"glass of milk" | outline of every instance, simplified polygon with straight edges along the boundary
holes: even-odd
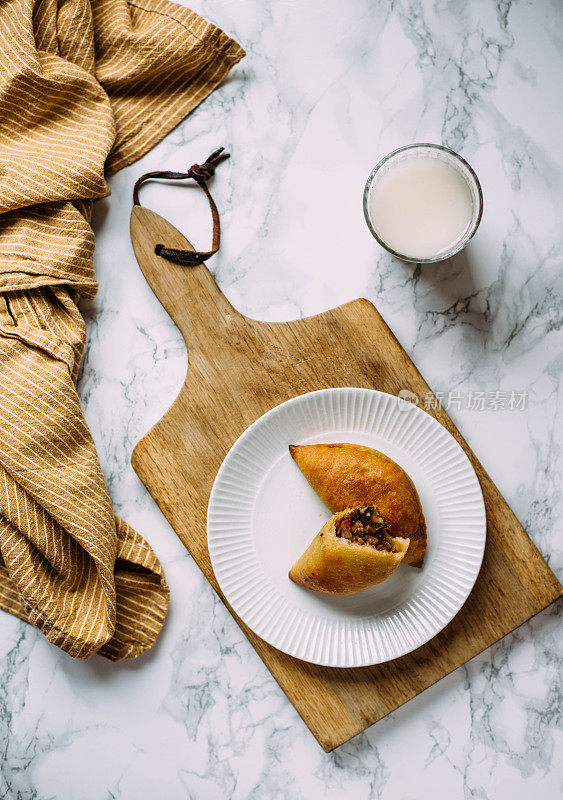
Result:
[[[421,263],[436,262],[450,257],[461,250],[473,236],[480,222],[483,209],[482,191],[476,173],[461,156],[441,145],[420,143],[401,147],[383,158],[372,171],[365,186],[363,202],[364,213],[369,229],[380,245],[394,255],[406,261]]]

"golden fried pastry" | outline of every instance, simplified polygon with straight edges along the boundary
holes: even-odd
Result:
[[[383,454],[369,447],[345,443],[289,446],[290,453],[311,486],[333,513],[354,507],[375,505],[389,526],[390,536],[411,540],[404,562],[415,567],[422,567],[426,546],[426,524],[417,492],[410,478],[400,466]]]
[[[329,519],[307,549],[290,570],[289,579],[315,592],[344,595],[361,591],[383,581],[391,575],[404,557],[409,544],[408,539],[394,538],[389,535],[387,526],[375,508],[373,506],[345,510],[334,515]]]

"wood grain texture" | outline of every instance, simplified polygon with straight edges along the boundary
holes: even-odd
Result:
[[[184,337],[190,357],[185,383],[169,411],[136,446],[131,459],[135,470],[215,590],[224,600],[212,571],[206,541],[206,511],[211,488],[219,466],[238,436],[263,413],[296,395],[323,388],[352,386],[372,388],[394,394],[405,387],[422,396],[430,389],[372,304],[362,298],[314,317],[283,323],[263,323],[244,317],[230,305],[205,267],[185,268],[164,261],[153,253],[157,242],[181,249],[192,249],[189,243],[173,226],[153,212],[135,206],[131,220],[131,234],[136,256],[146,279]],[[460,666],[561,596],[560,584],[463,438],[442,408],[431,412],[464,448],[480,479],[487,513],[487,542],[482,569],[469,599],[451,623],[433,640],[405,657],[378,666],[350,669],[328,668],[305,663],[276,650],[257,637],[229,610],[323,749],[331,751]]]

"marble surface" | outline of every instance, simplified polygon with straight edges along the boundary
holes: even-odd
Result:
[[[553,607],[337,751],[324,755],[221,604],[129,466],[132,446],[170,405],[186,373],[186,351],[179,334],[146,285],[135,262],[127,233],[133,181],[143,170],[184,168],[223,143],[234,153],[215,178],[214,194],[222,213],[224,242],[210,267],[230,300],[243,312],[260,319],[281,320],[314,313],[361,295],[371,298],[433,388],[462,395],[449,412],[554,570],[562,577],[561,505],[562,223],[562,7],[557,1],[457,0],[394,2],[318,0],[196,0],[192,6],[235,36],[249,52],[224,85],[147,157],[111,180],[112,196],[96,206],[98,298],[82,307],[89,323],[89,340],[79,389],[117,512],[147,537],[163,562],[173,594],[168,621],[155,649],[136,661],[114,665],[98,657],[78,663],[48,644],[36,630],[1,612],[0,621],[0,796],[12,800],[91,800],[340,798],[522,800],[532,795],[547,800],[561,796],[563,754],[561,722],[561,639],[557,610]],[[362,187],[373,164],[388,150],[416,140],[439,141],[461,152],[474,166],[484,187],[485,213],[479,232],[465,253],[444,264],[420,269],[385,255],[367,231],[361,211]],[[210,228],[205,200],[195,190],[152,186],[144,190],[144,202],[165,215],[203,248]],[[526,409],[494,408],[496,392],[526,392]],[[485,391],[486,409],[469,408],[468,392]]]

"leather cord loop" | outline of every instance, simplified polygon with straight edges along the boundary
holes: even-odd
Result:
[[[230,157],[230,153],[225,153],[223,146],[213,152],[203,164],[193,164],[186,173],[167,171],[159,171],[149,172],[143,175],[136,181],[133,191],[133,204],[140,207],[139,194],[139,189],[144,182],[155,179],[178,180],[193,179],[202,188],[209,202],[213,222],[212,245],[210,250],[204,252],[180,250],[168,248],[163,244],[156,244],[155,253],[165,259],[178,264],[193,266],[203,263],[217,252],[220,246],[220,222],[218,210],[207,186],[207,181],[213,177],[217,165]]]

